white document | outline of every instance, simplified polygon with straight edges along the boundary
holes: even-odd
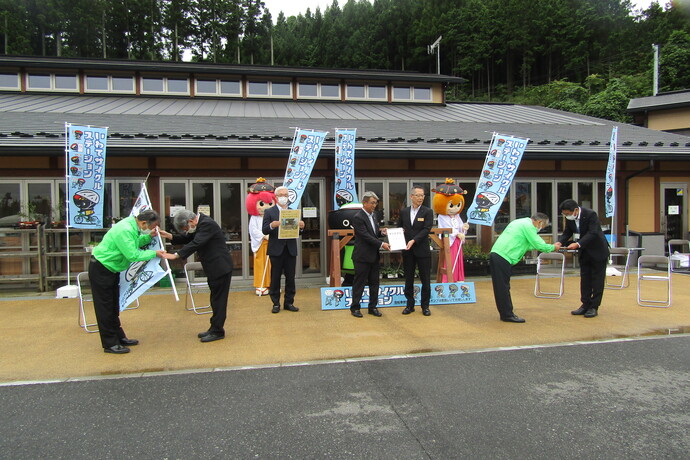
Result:
[[[405,239],[404,232],[402,228],[387,228],[387,234],[391,251],[401,251],[406,249],[407,245]]]

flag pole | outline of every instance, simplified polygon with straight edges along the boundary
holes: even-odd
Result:
[[[77,285],[70,285],[70,236],[69,231],[70,225],[69,202],[69,129],[72,125],[66,121],[65,126],[65,201],[66,223],[65,227],[66,231],[66,265],[67,280],[66,285],[57,289],[56,294],[56,298],[75,298],[79,297],[79,289]]]

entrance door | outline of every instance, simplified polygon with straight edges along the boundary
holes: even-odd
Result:
[[[661,229],[664,234],[665,239],[665,243],[671,239],[686,239],[688,230],[687,225],[687,184],[683,183],[661,183]]]

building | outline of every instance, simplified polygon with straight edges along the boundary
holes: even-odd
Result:
[[[660,232],[665,230],[665,209],[680,200],[678,227],[670,237],[688,236],[687,190],[690,167],[690,143],[687,137],[546,108],[505,104],[447,103],[443,94],[448,84],[463,81],[456,77],[405,72],[297,68],[2,56],[0,62],[0,155],[2,162],[0,217],[8,226],[18,221],[18,213],[52,214],[48,220],[59,220],[64,193],[64,122],[109,127],[107,162],[107,216],[126,216],[144,178],[156,208],[167,217],[171,206],[210,206],[212,215],[227,233],[236,264],[236,277],[251,278],[251,259],[244,202],[247,187],[260,175],[278,184],[283,178],[295,127],[333,131],[337,128],[357,128],[356,176],[359,190],[374,190],[380,197],[384,220],[393,221],[405,201],[412,183],[425,187],[429,203],[430,188],[453,176],[472,198],[493,131],[531,139],[517,177],[493,227],[472,228],[471,238],[486,249],[510,220],[539,211],[548,213],[555,223],[547,239],[555,239],[562,226],[557,207],[561,200],[571,197],[600,211],[604,226],[612,225],[603,215],[604,178],[612,126],[619,126],[619,153],[616,231]],[[332,205],[334,158],[334,137],[327,137],[301,204],[318,208],[318,217],[306,219],[298,277],[324,277],[327,271],[326,214]],[[6,259],[0,259],[0,274],[11,269]],[[37,270],[24,261],[23,274]]]

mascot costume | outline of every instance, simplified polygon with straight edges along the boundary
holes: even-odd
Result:
[[[251,246],[254,256],[254,283],[256,295],[260,296],[267,295],[269,291],[270,281],[270,260],[267,255],[268,235],[264,235],[262,231],[263,214],[265,210],[275,205],[276,200],[273,186],[266,182],[264,178],[258,178],[256,182],[249,187],[248,194],[246,198],[246,206],[247,210],[250,215],[249,226],[249,231]]]
[[[469,224],[463,222],[460,215],[464,207],[464,196],[467,192],[454,183],[454,179],[446,179],[446,183],[439,186],[431,191],[435,192],[433,199],[432,206],[434,210],[438,215],[438,228],[452,228],[449,238],[452,267],[452,279],[448,279],[445,270],[445,261],[443,264],[443,272],[442,283],[464,281],[464,266],[462,246]]]

